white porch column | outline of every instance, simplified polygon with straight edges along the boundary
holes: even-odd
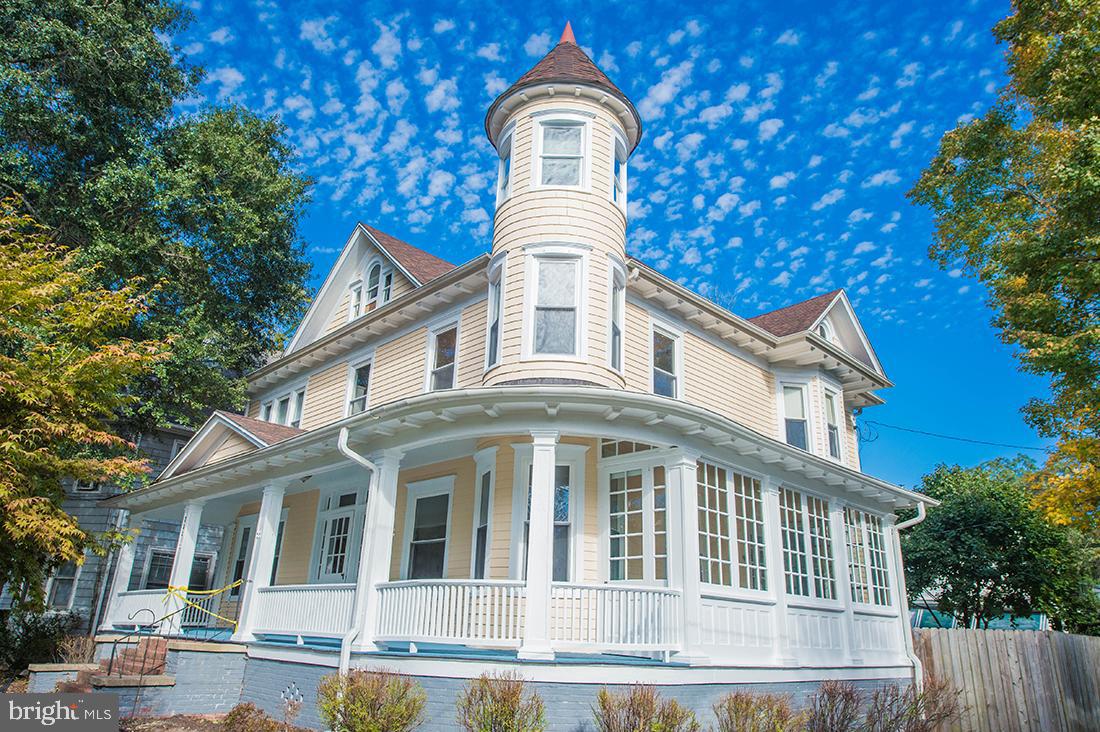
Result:
[[[848,564],[848,555],[844,515],[845,504],[841,501],[833,501],[830,505],[830,513],[834,564],[836,572],[838,597],[842,600],[844,608],[843,621],[841,625],[841,640],[845,655],[844,663],[848,665],[863,664],[854,643],[854,616],[851,589],[851,580]]]
[[[556,431],[531,431],[533,442],[530,514],[527,548],[524,639],[517,655],[526,659],[553,659],[554,655],[550,639],[550,611],[553,556],[553,529],[556,458],[556,447],[559,435]]]
[[[191,500],[185,503],[180,529],[169,580],[169,587],[187,588],[193,563],[203,507],[203,502]],[[181,614],[176,614],[169,622],[168,633],[178,632],[181,626]],[[165,609],[166,614],[183,608],[183,603],[177,598],[168,603]]]
[[[707,664],[708,658],[702,651],[701,587],[698,548],[698,521],[696,487],[697,454],[682,453],[668,464],[668,515],[669,587],[681,591],[683,640],[682,650],[672,656],[674,660],[695,665]]]
[[[402,452],[393,448],[371,456],[379,474],[373,478],[373,491],[369,494],[368,499],[356,579],[356,595],[358,600],[354,605],[362,608],[352,622],[358,624],[357,650],[374,650],[379,649],[374,639],[377,632],[379,611],[379,585],[389,580],[392,555],[398,482]]]
[[[240,609],[238,615],[238,624],[232,640],[241,642],[254,640],[253,632],[256,598],[258,591],[269,586],[274,563],[276,542],[281,515],[285,485],[275,483],[264,486],[256,529],[253,536],[250,562],[246,572],[240,594]]]
[[[133,540],[121,546],[117,551],[115,567],[112,579],[100,620],[99,631],[104,632],[112,630],[112,610],[118,603],[118,596],[127,591],[135,557]],[[121,517],[117,525],[122,526],[126,521],[125,517]]]
[[[785,571],[779,497],[779,482],[769,477],[763,481],[762,494],[764,506],[765,533],[767,564],[766,576],[770,593],[776,598],[773,608],[773,649],[777,663],[788,666],[796,665],[795,655],[790,647],[786,595]]]

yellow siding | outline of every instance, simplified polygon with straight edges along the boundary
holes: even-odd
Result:
[[[478,445],[479,449],[496,444],[498,448],[496,455],[495,480],[493,495],[491,535],[490,545],[488,549],[489,563],[488,576],[493,579],[508,579],[509,573],[515,452],[510,443],[510,437],[498,440],[484,441]]]
[[[314,429],[339,420],[344,417],[345,398],[347,393],[348,363],[344,361],[314,374],[308,380],[302,419],[302,428],[307,430]]]
[[[350,302],[350,291],[345,291],[341,297],[340,302],[327,321],[325,327],[322,332],[321,337],[325,336],[348,323]]]
[[[370,397],[372,406],[377,406],[421,393],[424,385],[426,364],[427,332],[425,328],[418,328],[413,332],[380,346],[375,353],[371,377]]]
[[[628,301],[625,308],[624,327],[624,359],[626,388],[631,391],[650,392],[652,386],[649,362],[650,356],[650,342],[649,314],[643,307]]]
[[[485,361],[487,302],[483,300],[467,307],[461,313],[459,329],[459,350],[456,360],[456,388],[471,388],[481,386]]]
[[[246,415],[253,418],[260,418],[261,402],[257,399],[254,398],[250,400]]]
[[[255,445],[251,442],[237,434],[230,433],[217,449],[214,451],[204,464],[210,464],[225,460],[257,449]]]
[[[405,550],[404,541],[405,520],[408,503],[408,484],[439,477],[454,476],[454,491],[451,504],[451,516],[447,547],[447,564],[445,576],[450,579],[466,578],[470,576],[471,559],[473,508],[475,493],[475,481],[476,463],[470,456],[401,471],[399,477],[391,562],[391,580],[401,579],[401,566]]]
[[[684,366],[684,397],[686,401],[705,407],[769,436],[775,435],[776,420],[773,376],[769,372],[688,331],[683,338]]]
[[[318,489],[286,496],[284,500],[284,507],[288,510],[276,579],[276,584],[283,585],[308,583],[309,567],[314,537],[318,504],[320,493]]]

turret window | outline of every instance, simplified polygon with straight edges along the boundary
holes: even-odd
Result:
[[[541,128],[540,181],[542,186],[557,186],[578,187],[582,185],[584,133],[584,125],[580,123],[557,121],[543,123]]]
[[[537,291],[534,318],[534,354],[573,355],[577,353],[577,337],[579,288],[578,283],[579,260],[571,258],[546,258],[537,258]]]
[[[625,294],[625,276],[620,265],[613,264],[611,278],[610,324],[609,343],[609,359],[611,367],[620,373],[623,369],[623,345]]]
[[[627,150],[625,142],[616,135],[612,168],[612,199],[625,213],[627,202]]]
[[[500,356],[503,296],[502,288],[503,270],[503,258],[490,267],[487,312],[487,341],[486,368],[494,366],[499,362]]]
[[[510,196],[511,177],[512,153],[512,135],[509,131],[504,137],[498,148],[499,154],[498,180],[497,195],[497,206]]]

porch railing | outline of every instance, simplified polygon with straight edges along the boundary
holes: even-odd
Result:
[[[261,634],[332,637],[342,636],[351,626],[355,591],[355,584],[313,584],[274,586],[261,589],[256,592],[253,608],[253,632]]]
[[[666,588],[554,583],[551,589],[551,638],[553,646],[602,651],[675,651],[681,647],[680,593]]]
[[[218,595],[201,594],[203,595],[188,594],[187,599],[189,604],[185,605],[181,614],[180,624],[184,627],[212,627],[216,625],[218,619],[212,614],[217,612],[221,599]]]
[[[377,639],[383,641],[429,642],[510,647],[522,643],[525,587],[523,582],[499,580],[490,581],[470,580],[411,580],[379,584],[380,604]]]

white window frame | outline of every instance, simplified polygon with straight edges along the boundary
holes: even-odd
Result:
[[[656,381],[654,377],[654,334],[658,332],[672,339],[675,345],[674,355],[676,371],[673,375],[676,380],[675,391],[671,398],[683,399],[684,389],[684,350],[683,346],[684,336],[683,330],[664,320],[651,316],[648,341],[648,365],[651,393],[656,394]]]
[[[621,374],[625,373],[625,336],[627,272],[624,264],[616,257],[609,255],[608,329],[607,336],[608,366],[617,373]],[[619,331],[619,340],[617,353],[614,347],[614,333],[616,326]],[[617,355],[618,365],[615,364]],[[616,313],[618,318],[616,323]]]
[[[612,142],[611,157],[611,181],[610,199],[618,206],[625,216],[627,212],[628,192],[628,170],[629,148],[625,136],[620,130],[615,129]],[[617,177],[615,171],[616,162],[620,163]],[[622,152],[621,159],[619,154],[620,148]]]
[[[307,384],[305,380],[301,379],[271,396],[261,401],[260,419],[275,424],[293,427],[296,420],[299,428],[305,412]],[[278,406],[284,399],[288,400],[286,421],[282,422],[277,420]],[[298,401],[298,394],[301,394],[301,402]]]
[[[322,557],[325,521],[342,513],[351,513],[347,554],[343,583],[355,582],[358,568],[359,549],[362,538],[368,488],[365,486],[354,489],[345,487],[333,487],[322,490],[319,497],[318,507],[314,523],[314,536],[309,565],[309,583],[329,584],[334,583],[333,579],[321,576],[320,563]],[[331,508],[325,509],[326,501],[351,492],[356,491],[356,499],[353,506]]]
[[[836,344],[836,334],[835,329],[829,319],[826,317],[821,320],[815,329],[815,333],[822,338],[830,343]]]
[[[373,257],[364,269],[364,275],[361,281],[363,287],[362,316],[387,304],[392,299],[394,268],[380,257]],[[371,272],[377,267],[379,271],[379,277],[376,292],[372,295],[370,282]]]
[[[510,197],[513,189],[514,155],[514,123],[506,128],[499,139],[498,149],[498,174],[496,188],[496,206],[498,207]],[[507,181],[505,177],[506,165],[508,172]]]
[[[462,338],[460,325],[458,317],[448,317],[429,326],[428,332],[426,368],[424,383],[424,392],[441,391],[448,389],[434,389],[434,380],[435,362],[438,336],[451,329],[455,329],[455,349],[454,360],[451,365],[452,371],[452,385],[449,389],[458,389],[458,371],[460,347]]]
[[[360,414],[368,410],[371,402],[371,393],[375,379],[373,364],[373,354],[349,363],[344,403],[344,417],[353,416],[352,401],[359,398],[353,396],[355,388],[356,371],[363,367],[370,367],[370,374],[368,378],[367,392],[362,398],[364,402],[364,407],[361,411],[353,414]]]
[[[171,462],[187,444],[188,440],[177,438],[172,440],[170,452],[169,462]]]
[[[582,114],[575,111],[546,110],[532,115],[537,123],[534,131],[533,158],[532,164],[533,176],[531,184],[532,189],[589,190],[591,182],[591,167],[592,163],[591,144],[591,128],[594,115]],[[543,129],[547,126],[552,126],[559,123],[581,127],[581,160],[578,185],[558,185],[542,184],[542,167],[544,136]]]
[[[496,462],[497,446],[493,446],[476,451],[474,455],[476,469],[475,476],[473,511],[471,537],[470,578],[476,578],[477,562],[477,533],[480,526],[478,521],[483,489],[482,480],[484,475],[489,474],[488,499],[488,514],[486,524],[486,541],[485,564],[483,568],[483,579],[490,579],[490,566],[493,532],[493,522],[496,479]]]
[[[66,562],[56,568],[47,581],[44,590],[47,611],[61,612],[68,611],[72,609],[78,585],[85,562],[78,563],[74,561],[74,573],[71,579],[72,583],[67,603],[60,605],[55,605],[51,603],[51,596],[55,580],[57,579],[57,573]]]
[[[526,290],[524,301],[524,327],[522,360],[548,360],[587,361],[587,326],[588,310],[587,283],[588,261],[591,249],[588,245],[564,243],[547,243],[526,246],[525,281],[531,285]],[[574,354],[535,353],[535,315],[538,299],[538,282],[539,264],[543,259],[570,260],[575,262],[576,281],[574,291],[574,306],[576,315]]]
[[[500,364],[502,356],[505,272],[506,252],[502,252],[490,261],[488,269],[488,284],[486,306],[486,329],[485,372]],[[494,352],[491,333],[495,322],[497,332],[497,337]],[[494,309],[494,289],[496,296],[496,301]]]
[[[601,487],[598,498],[599,526],[599,547],[598,556],[600,581],[616,585],[667,586],[670,576],[671,564],[674,560],[670,551],[673,533],[669,524],[670,472],[668,451],[658,448],[610,458],[600,458],[599,479]],[[642,507],[643,567],[643,578],[616,580],[610,579],[610,542],[611,538],[610,521],[610,481],[613,474],[627,472],[639,469],[642,473],[643,503]],[[653,478],[653,470],[661,466],[665,471],[665,496],[666,578],[662,580],[656,577],[656,567],[655,484]]]
[[[823,423],[824,431],[823,438],[824,456],[841,464],[845,463],[845,411],[843,405],[843,395],[839,390],[829,385],[825,385],[823,389],[822,401]],[[832,456],[830,449],[830,439],[829,430],[830,424],[829,401],[832,396],[835,413],[831,416],[836,420],[837,438],[837,456]]]
[[[701,455],[696,460],[696,466],[701,463],[713,465],[726,471],[727,512],[729,527],[731,585],[716,584],[700,580],[704,595],[708,596],[757,601],[773,601],[777,588],[772,586],[770,574],[772,561],[771,554],[771,539],[766,494],[768,479],[764,474],[735,465],[709,455]],[[756,480],[760,484],[761,496],[760,505],[764,524],[763,531],[764,563],[760,570],[766,585],[766,589],[754,589],[741,584],[738,545],[740,534],[733,481],[733,475],[740,475],[748,479]],[[692,489],[696,487],[695,475],[692,477]],[[694,541],[698,542],[698,537],[693,537]],[[701,525],[696,531],[702,531]]]
[[[153,555],[156,553],[171,555],[173,564],[176,547],[156,546],[149,546],[145,553],[138,589],[143,590],[148,589],[146,585],[151,567]]]
[[[842,586],[838,567],[841,561],[847,560],[836,555],[836,527],[831,519],[837,504],[827,495],[807,490],[798,484],[784,481],[777,484],[780,551],[782,562],[779,568],[782,581],[776,591],[782,590],[786,596],[788,604],[807,607],[818,607],[836,610],[843,605],[843,594],[849,590]],[[785,543],[783,536],[783,493],[784,489],[796,493],[800,498],[798,532],[802,536],[808,586],[808,595],[792,594],[787,589],[787,567]],[[816,587],[823,580],[814,565],[816,556],[813,546],[813,537],[810,530],[811,518],[809,504],[810,499],[823,503],[825,507],[823,522],[830,535],[824,543],[828,554],[830,577],[833,593],[833,598],[823,597]]]
[[[251,560],[251,554],[258,522],[258,514],[248,514],[238,517],[235,530],[232,551],[228,558],[227,584],[234,582],[235,565],[240,554],[243,537],[243,530],[248,527],[249,531],[248,543],[245,547],[244,562],[240,579],[241,585],[229,591],[229,597],[239,599],[244,585],[247,581]]]
[[[898,600],[894,584],[894,574],[896,570],[890,557],[889,543],[890,539],[888,522],[882,515],[851,505],[844,505],[842,513],[845,553],[845,560],[848,564],[849,582],[848,590],[853,605],[861,610],[882,612],[894,609]],[[866,579],[865,589],[870,602],[865,602],[855,596],[857,583],[853,581],[857,561],[862,574]],[[852,555],[851,533],[853,529],[859,531],[859,544],[863,550],[863,556],[858,559]],[[877,530],[882,543],[876,548],[871,545],[872,532],[869,519],[875,520],[878,524]],[[881,555],[882,567],[876,567],[872,555],[873,551]],[[884,584],[876,584],[875,576],[876,569],[884,575]],[[885,595],[886,603],[877,602],[880,594]],[[859,520],[854,522],[849,521],[850,514]]]
[[[447,475],[406,484],[406,508],[404,521],[400,575],[402,579],[409,579],[411,551],[416,505],[419,500],[442,495],[448,495],[448,505],[444,544],[443,567],[443,578],[447,578],[453,531],[452,523],[454,507],[454,493],[455,475]]]
[[[569,582],[584,582],[585,500],[585,477],[587,445],[560,444],[555,445],[555,468],[560,465],[569,465],[571,480],[569,502],[570,543]],[[533,447],[531,443],[514,444],[515,459],[513,485],[518,488],[513,491],[512,526],[517,528],[511,532],[509,577],[521,581],[525,572],[524,559],[526,555],[523,527],[526,520],[527,494],[522,488],[530,489],[528,483],[533,457]],[[548,551],[553,552],[552,546]]]
[[[361,278],[357,278],[348,287],[349,294],[348,311],[348,322],[352,321],[364,315],[366,302],[365,295],[366,291],[364,282]]]
[[[801,389],[805,415],[807,444],[805,449],[807,453],[815,454],[816,443],[811,398],[810,380],[781,374],[777,374],[776,383],[776,394],[777,414],[779,415],[778,434],[779,441],[797,449],[802,449],[788,442],[786,428],[786,411],[784,393],[785,386]]]

